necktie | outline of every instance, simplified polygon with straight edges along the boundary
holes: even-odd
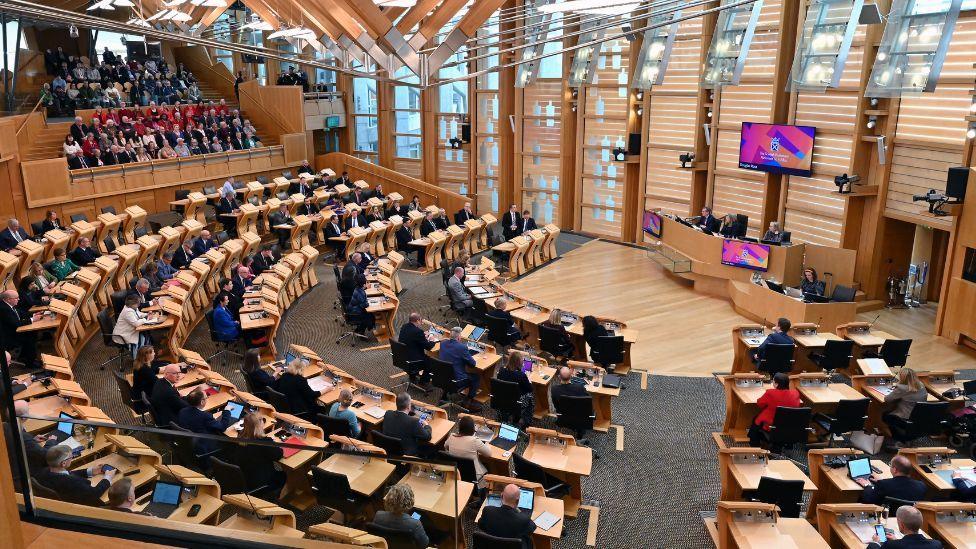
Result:
[[[10,231],[14,238],[16,242],[21,243],[22,239],[18,232],[11,230]]]

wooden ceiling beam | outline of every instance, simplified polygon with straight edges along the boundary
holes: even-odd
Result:
[[[426,47],[427,42],[437,34],[465,5],[468,0],[443,0],[441,4],[428,16],[422,19],[421,25],[417,32],[410,38],[410,43],[415,49],[419,50]]]
[[[416,4],[408,10],[406,14],[400,19],[396,26],[401,33],[405,35],[409,32],[426,17],[430,14],[442,0],[418,0]]]

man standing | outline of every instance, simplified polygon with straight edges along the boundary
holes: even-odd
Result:
[[[516,205],[512,204],[507,212],[503,216],[502,224],[504,237],[506,241],[521,234],[522,220]]]

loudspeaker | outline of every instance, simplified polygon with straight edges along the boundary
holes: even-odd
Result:
[[[641,136],[640,133],[630,133],[628,143],[628,155],[639,155],[640,153]]]
[[[859,24],[878,24],[882,22],[882,16],[879,8],[876,3],[865,3],[863,6],[859,15]]]
[[[969,168],[965,167],[951,167],[948,169],[946,189],[945,193],[950,199],[954,199],[961,202],[965,197],[969,173]]]
[[[461,123],[461,141],[466,144],[471,143],[471,127],[470,123]]]

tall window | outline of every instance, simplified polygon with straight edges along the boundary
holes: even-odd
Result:
[[[499,160],[500,150],[498,72],[492,72],[476,77],[475,101],[477,110],[474,140],[477,158],[475,195],[477,195],[478,211],[483,213],[499,211],[499,178],[500,164]],[[477,61],[478,71],[499,66],[498,28],[497,15],[478,30],[479,37],[483,37],[478,43],[477,55],[490,55]]]
[[[373,163],[378,163],[378,102],[376,81],[369,78],[353,78],[353,116],[354,138],[353,155]]]
[[[537,223],[559,223],[559,200],[562,185],[560,156],[561,138],[561,113],[563,86],[562,75],[562,54],[542,59],[539,65],[537,79],[523,89],[522,128],[522,139],[521,198],[519,202],[523,209],[529,209]],[[558,51],[563,44],[557,40],[544,44],[543,53]],[[557,37],[559,33],[554,31],[549,33],[550,40]]]
[[[438,106],[436,114],[437,132],[437,185],[466,196],[473,194],[470,178],[470,148],[464,149],[452,148],[451,139],[459,140],[462,136],[462,125],[467,122],[469,112],[467,80],[437,87]],[[466,49],[462,48],[447,64],[460,63],[439,70],[440,79],[450,79],[464,76],[467,72],[465,63]]]
[[[422,133],[421,90],[415,86],[399,85],[394,84],[393,88],[394,102],[393,107],[394,169],[412,177],[421,177],[422,167],[420,160],[422,156]],[[416,83],[420,80],[407,67],[403,67],[394,74],[397,80],[404,83]]]

